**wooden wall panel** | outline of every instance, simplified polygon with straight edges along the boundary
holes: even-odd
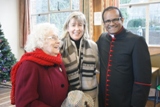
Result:
[[[94,41],[97,41],[102,32],[102,25],[94,25],[94,21],[93,24],[93,37],[92,37]],[[102,0],[93,0],[93,15],[95,11],[96,12],[102,12],[102,6],[103,8],[102,4]]]

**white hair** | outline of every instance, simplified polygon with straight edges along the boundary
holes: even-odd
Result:
[[[27,37],[27,39],[26,44],[24,49],[28,52],[32,52],[37,48],[42,49],[42,48],[44,44],[45,37],[49,35],[47,34],[51,33],[49,32],[52,31],[56,34],[58,35],[58,30],[54,24],[46,23],[39,23],[41,24],[37,24],[32,31]]]
[[[72,18],[74,18],[79,22],[84,24],[84,35],[83,33],[84,38],[91,39],[91,38],[88,32],[87,23],[85,15],[81,12],[76,11],[74,12],[73,12],[69,15],[64,24],[62,38],[63,38],[67,35],[69,35],[69,32],[67,30],[69,23]]]

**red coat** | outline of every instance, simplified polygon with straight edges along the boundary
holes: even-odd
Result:
[[[66,97],[68,92],[68,82],[65,69],[63,64],[59,66],[58,65],[50,66],[42,66],[34,62],[30,61],[24,61],[20,66],[17,72],[16,76],[16,80],[15,95],[16,107],[60,107],[63,101]]]

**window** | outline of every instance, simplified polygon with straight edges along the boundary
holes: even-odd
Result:
[[[158,0],[120,0],[120,9],[123,15],[124,19],[124,27],[126,28],[134,33],[139,34],[137,35],[142,36],[144,37],[146,41],[149,46],[160,46],[160,7],[160,1]]]
[[[53,23],[57,26],[60,31],[61,32],[63,28],[63,25],[68,15],[73,11],[78,11],[80,10],[79,1],[80,0],[30,0],[30,4],[31,8],[30,6],[31,14],[31,31],[33,26],[39,23],[46,22]]]

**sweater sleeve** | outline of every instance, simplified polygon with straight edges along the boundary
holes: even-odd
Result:
[[[98,51],[98,47],[96,43],[95,49],[96,47],[95,51],[96,61],[96,65],[97,67],[96,68],[98,73],[99,73],[100,67],[99,58]]]
[[[32,63],[28,61],[26,61],[22,63],[19,68],[16,75],[16,88],[15,97],[16,103],[16,107],[51,107],[47,105],[46,104],[39,100],[38,99],[39,96],[37,90],[38,87],[37,86],[39,80],[38,79],[38,69],[37,67],[32,64],[34,63],[30,64]]]
[[[134,81],[132,94],[132,98],[131,103],[132,107],[145,107],[145,105],[147,101],[148,96],[151,84],[151,66],[150,57],[147,44],[146,43],[144,39],[145,38],[139,37],[135,44],[134,48],[133,49],[132,57],[133,61],[133,67]]]
[[[90,40],[91,46],[94,52],[94,55],[96,59],[96,73],[99,73],[99,68],[100,70],[99,66],[100,68],[99,61],[98,50],[98,46],[97,45],[94,41]]]

